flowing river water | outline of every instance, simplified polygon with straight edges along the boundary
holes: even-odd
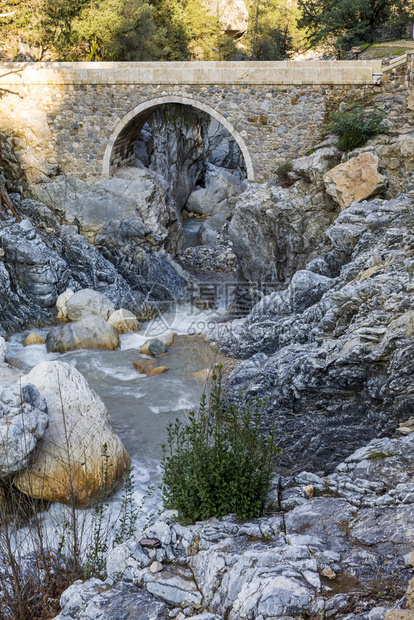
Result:
[[[161,444],[165,441],[167,424],[177,418],[184,420],[189,412],[197,407],[205,387],[204,381],[194,377],[193,373],[211,366],[215,361],[215,353],[202,337],[202,333],[214,328],[218,321],[225,319],[225,309],[200,311],[190,304],[176,307],[155,321],[141,324],[141,331],[121,335],[121,347],[115,351],[81,349],[63,354],[47,353],[45,345],[22,346],[29,331],[13,334],[7,342],[7,358],[18,358],[28,370],[42,361],[57,360],[68,363],[79,370],[106,405],[115,431],[121,438],[131,458],[134,476],[134,496],[136,503],[140,504],[150,485],[155,487],[161,482]],[[177,332],[177,337],[166,353],[158,357],[160,364],[168,366],[168,373],[150,377],[140,374],[133,368],[133,361],[140,356],[140,350],[145,341],[161,332]],[[142,528],[149,513],[154,513],[162,507],[160,490],[155,490],[145,502],[144,509],[137,523],[138,532]],[[56,529],[56,523],[64,519],[65,508],[56,504],[51,506],[45,516],[46,523],[50,518],[49,535]],[[122,491],[118,490],[111,500],[111,517],[116,519],[121,503]],[[48,331],[46,327],[35,331],[45,337]],[[91,515],[84,511],[89,521]]]

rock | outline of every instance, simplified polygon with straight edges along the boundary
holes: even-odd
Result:
[[[0,245],[4,252],[4,260],[0,260],[0,299],[1,333],[9,333],[22,330],[29,326],[40,325],[51,322],[54,318],[52,310],[55,304],[57,297],[66,287],[70,278],[70,273],[67,264],[57,252],[49,249],[33,227],[28,228],[9,221],[0,224]]]
[[[387,613],[385,617],[385,620],[414,620],[414,611],[401,609],[396,609]]]
[[[307,182],[323,188],[323,179],[325,174],[331,169],[339,163],[341,155],[338,150],[333,146],[329,146],[316,149],[315,152],[310,155],[293,160],[291,172],[289,172],[289,177],[304,178]]]
[[[157,367],[152,369],[147,375],[149,377],[151,377],[157,375],[162,374],[168,371],[170,369],[166,366],[159,366]]]
[[[128,238],[120,232],[125,224],[130,230],[129,241],[130,250],[149,243],[146,235],[150,235],[159,250],[163,246],[168,236],[168,229],[178,218],[166,204],[165,193],[162,182],[149,171],[133,167],[120,169],[116,175],[108,179],[102,179],[89,184],[72,175],[61,175],[48,182],[39,183],[32,188],[36,198],[58,213],[63,223],[70,225],[76,223],[79,227],[80,231],[90,242],[102,245],[113,242],[114,234],[117,230],[124,243]]]
[[[141,328],[139,323],[135,315],[129,311],[125,309],[121,308],[110,315],[108,319],[108,323],[113,326],[117,330],[119,334],[122,334],[134,331],[139,331]]]
[[[154,344],[153,348],[159,347],[162,353],[166,352],[167,348],[173,344],[176,336],[177,336],[177,332],[169,332],[165,334],[161,334],[156,338],[150,339],[145,342],[141,349],[141,354],[146,355],[156,355],[150,351],[150,345],[156,340],[162,344],[159,344]],[[166,346],[165,350],[163,350],[162,343]]]
[[[240,194],[246,189],[246,185],[226,170],[222,169],[206,188],[196,189],[189,197],[186,204],[186,209],[191,212],[202,215],[210,216],[218,214],[228,219],[233,215],[235,205]]]
[[[197,587],[192,574],[190,570],[182,568],[174,571],[164,570],[153,575],[151,579],[146,585],[148,592],[170,604],[182,606],[183,607],[191,605],[201,605],[202,597]]]
[[[24,347],[37,344],[45,344],[46,340],[41,336],[38,334],[34,333],[30,333],[26,338],[24,342]]]
[[[7,347],[6,342],[3,337],[0,336],[0,365],[4,363],[5,362],[6,354]]]
[[[68,288],[68,289],[59,295],[56,302],[56,307],[58,311],[57,320],[64,320],[67,318],[68,314],[66,306],[67,301],[73,296],[74,292],[72,289]]]
[[[287,299],[293,311],[298,312],[307,308],[318,302],[324,294],[333,286],[334,282],[332,279],[307,270],[299,270],[294,275],[288,288]]]
[[[107,297],[101,293],[90,289],[82,289],[67,299],[66,304],[67,313],[69,320],[74,321],[87,318],[87,317],[96,316],[100,317],[106,321],[116,311],[113,305]]]
[[[115,328],[100,317],[96,315],[71,323],[60,325],[51,329],[46,338],[46,348],[48,352],[64,353],[70,351],[78,349],[99,349],[116,350],[120,345],[118,332]]]
[[[414,611],[414,578],[410,580],[409,585],[407,592],[407,604],[408,608]]]
[[[246,6],[243,0],[225,0],[220,6],[220,11],[218,15],[221,28],[228,36],[239,38],[247,31],[249,18],[249,14]],[[217,16],[217,5],[211,0],[202,0],[209,13],[215,17]]]
[[[265,411],[266,425],[277,424],[283,446],[281,461],[286,466],[297,466],[298,450],[306,457],[307,466],[330,472],[351,452],[383,432],[393,433],[402,421],[411,418],[414,404],[407,376],[413,344],[411,338],[414,307],[410,295],[401,291],[411,291],[410,264],[414,269],[412,230],[414,223],[411,200],[401,197],[388,201],[378,200],[353,204],[338,215],[334,223],[326,230],[323,243],[313,259],[293,277],[290,285],[266,294],[262,284],[258,291],[262,298],[245,318],[229,323],[217,345],[223,354],[246,359],[226,378],[226,391],[231,400],[243,389],[246,398],[260,396],[269,398]],[[273,258],[266,252],[252,255],[252,262],[241,259],[250,278],[268,277]],[[253,226],[245,238],[254,253],[261,241],[263,228],[254,204],[249,202],[255,215],[257,241],[253,244]],[[307,284],[296,302],[296,276],[301,281],[303,271],[316,273],[330,279],[321,281],[320,291],[309,274],[303,274]],[[238,221],[238,210],[230,225],[241,232],[248,213],[243,207],[243,221]]]
[[[155,364],[156,364],[156,360],[154,359],[139,358],[138,360],[134,360],[133,363],[134,368],[141,374],[146,374],[146,375],[153,369]]]
[[[298,269],[304,269],[308,261],[313,258],[319,247],[320,241],[334,219],[338,209],[331,198],[323,194],[317,187],[300,180],[288,189],[276,186],[258,185],[250,184],[246,192],[240,195],[236,205],[233,217],[229,225],[229,235],[233,245],[233,250],[237,257],[242,276],[257,288],[261,289],[260,297],[264,295],[263,286],[268,292],[287,285],[290,279]],[[325,275],[331,275],[326,272],[321,272]]]
[[[49,416],[45,398],[41,396],[34,385],[28,384],[21,388],[20,383],[10,387],[0,390],[0,478],[7,478],[24,469],[30,464],[35,448],[39,440],[43,437],[49,423]]]
[[[155,561],[150,565],[150,569],[151,573],[157,573],[162,571],[163,569],[164,568],[162,563]]]
[[[328,566],[322,570],[321,574],[326,577],[330,580],[332,580],[336,578],[336,573]]]
[[[149,343],[148,348],[150,354],[156,356],[167,352],[167,347],[165,343],[162,340],[158,339],[154,339]]]
[[[105,444],[108,457],[108,465],[106,474],[109,478],[109,485],[114,489],[121,484],[130,460],[120,440],[112,429],[109,416],[105,406],[80,373],[74,368],[65,363],[57,362],[42,362],[22,379],[22,386],[34,385],[46,400],[50,423],[42,439],[38,444],[31,464],[27,471],[21,471],[14,477],[14,483],[22,492],[42,500],[70,503],[72,487],[76,504],[80,506],[87,506],[96,495],[104,482],[104,473],[102,451]]]
[[[113,620],[117,619],[128,620],[137,620],[137,616],[147,620],[168,620],[168,606],[163,602],[154,598],[145,590],[138,588],[130,583],[116,582],[109,576],[104,582],[99,579],[92,579],[85,582],[78,580],[67,589],[61,596],[60,603],[62,611],[54,620],[83,620],[90,615],[93,608],[93,617],[97,620]]]
[[[386,189],[386,178],[378,172],[379,158],[375,155],[369,152],[365,152],[356,157],[353,157],[346,162],[335,167],[324,175],[324,181],[327,193],[333,197],[338,202],[342,209],[348,207],[355,201],[361,201],[381,193]]]
[[[212,372],[211,368],[206,368],[192,373],[192,375],[197,381],[204,382],[208,381]]]
[[[220,214],[216,214],[201,224],[198,234],[198,239],[201,245],[214,246],[219,239],[218,233],[222,232],[225,227],[228,223],[225,217]]]

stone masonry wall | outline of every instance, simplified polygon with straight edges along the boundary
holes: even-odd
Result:
[[[38,182],[57,172],[73,174],[85,180],[102,177],[105,153],[110,139],[125,116],[141,104],[154,100],[168,102],[169,98],[179,96],[211,108],[213,117],[216,113],[231,125],[251,157],[252,167],[249,177],[258,181],[264,181],[274,176],[277,166],[284,161],[304,154],[322,139],[327,111],[341,101],[350,101],[368,97],[382,88],[374,84],[330,84],[326,85],[304,84],[268,84],[248,83],[232,85],[220,84],[168,85],[156,84],[82,84],[60,83],[22,83],[14,76],[10,86],[1,79],[0,114],[0,125],[3,141],[14,150],[30,184]],[[122,164],[122,151],[129,157],[132,143],[141,123],[133,118],[119,135],[122,148],[115,142],[111,161],[117,165]],[[146,114],[142,111],[142,123]]]

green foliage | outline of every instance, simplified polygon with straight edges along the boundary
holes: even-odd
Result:
[[[2,40],[8,42],[9,49],[16,42],[16,55],[18,50],[17,42],[21,39],[34,46],[40,47],[39,60],[45,51],[51,53],[54,60],[124,61],[167,60],[219,60],[231,58],[235,51],[234,41],[222,33],[217,16],[208,15],[202,0],[29,0],[25,3],[21,0],[14,0],[15,15],[0,22],[0,35]],[[4,6],[9,9],[8,0],[0,0],[0,8]]]
[[[350,151],[363,145],[371,138],[387,130],[384,120],[387,113],[384,110],[376,108],[368,113],[360,103],[354,103],[343,110],[333,113],[329,127],[330,131],[339,135],[338,148],[343,151]]]
[[[242,42],[252,54],[254,45],[255,31],[256,33],[256,48],[255,59],[264,61],[271,60],[275,61],[284,59],[289,57],[292,51],[299,48],[302,40],[302,35],[297,26],[297,21],[299,14],[296,3],[289,0],[258,0],[252,0],[248,3],[249,13],[249,25],[247,33]],[[257,30],[256,27],[256,16],[257,18]]]
[[[342,50],[348,50],[354,45],[374,41],[376,31],[385,23],[391,21],[398,16],[408,15],[413,6],[412,1],[400,0],[298,0],[298,6],[301,12],[301,16],[298,22],[298,27],[306,30],[309,43],[313,46],[326,41],[331,41],[335,44],[339,58]]]
[[[180,521],[190,522],[236,513],[241,519],[263,514],[266,496],[270,487],[270,480],[276,455],[279,451],[276,445],[274,428],[266,439],[262,434],[260,428],[264,403],[258,400],[246,403],[241,395],[235,404],[228,404],[223,401],[221,370],[218,376],[213,374],[213,385],[209,400],[203,394],[198,413],[190,412],[188,424],[184,424],[178,420],[167,427],[167,443],[162,446],[163,453],[162,458],[163,478],[162,487],[164,506],[178,511]]]
[[[289,173],[290,173],[292,169],[292,164],[290,161],[286,161],[277,167],[276,172],[276,174],[280,182],[285,183],[291,182],[290,181]]]
[[[378,451],[374,450],[368,454],[366,458],[369,460],[378,460],[391,457],[395,455],[395,453],[387,453],[382,451]]]

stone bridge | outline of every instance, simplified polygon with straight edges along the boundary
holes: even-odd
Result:
[[[134,147],[142,126],[156,108],[167,103],[180,103],[206,112],[223,124],[237,142],[243,154],[249,180],[264,181],[274,175],[275,169],[281,162],[304,154],[322,137],[327,113],[341,102],[361,99],[381,89],[381,61],[343,61],[287,62],[82,63],[3,63],[0,75],[0,129],[2,136],[15,151],[30,183],[35,183],[56,172],[71,173],[85,180],[109,176],[117,167],[129,163],[134,156]]]

